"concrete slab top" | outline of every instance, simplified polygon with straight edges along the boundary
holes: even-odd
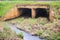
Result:
[[[16,7],[19,8],[49,8],[50,6],[51,5],[43,4],[17,4]]]

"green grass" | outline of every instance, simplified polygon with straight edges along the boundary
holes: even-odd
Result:
[[[21,32],[17,34],[17,36],[23,38],[23,33]]]
[[[5,1],[38,1],[36,0],[2,0]],[[51,1],[60,1],[58,0],[48,0]]]
[[[3,0],[6,1],[35,1],[33,0]]]
[[[0,30],[0,38],[6,38],[10,36],[10,31],[9,33],[10,29],[6,24],[5,22],[1,22],[0,23],[2,23],[3,31]],[[1,25],[2,24],[0,24],[0,25]]]
[[[6,12],[7,14],[7,11],[11,8],[13,4],[11,3],[4,2],[0,2],[0,16],[3,16]]]
[[[8,24],[7,26],[6,22],[0,22],[1,24],[0,25],[3,25],[1,26],[0,27],[3,27],[3,32],[1,29],[0,32],[0,38],[7,38],[14,37],[23,38],[23,33],[22,32],[17,34],[16,33],[14,30],[13,32],[9,26],[8,28]]]
[[[57,39],[60,40],[60,31],[57,35]]]
[[[38,30],[37,33],[40,37],[41,36],[43,32],[43,30]]]

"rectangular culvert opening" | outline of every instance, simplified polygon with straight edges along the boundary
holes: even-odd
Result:
[[[31,9],[27,8],[19,8],[18,11],[19,9],[20,16],[18,17],[22,17],[27,18],[31,17]]]
[[[36,11],[36,18],[40,17],[44,17],[49,19],[49,13],[47,9],[43,8],[37,8]]]

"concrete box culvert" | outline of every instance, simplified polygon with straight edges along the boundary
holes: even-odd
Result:
[[[55,19],[53,17],[54,13],[51,7],[49,6],[51,5],[38,4],[18,4],[16,5],[7,12],[6,15],[5,14],[2,18],[3,21],[6,20],[18,17],[18,16],[23,17],[32,17],[33,18],[44,17],[48,18],[51,22],[52,21]]]

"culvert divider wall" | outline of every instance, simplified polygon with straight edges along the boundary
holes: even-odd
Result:
[[[49,9],[49,12],[46,14],[50,15],[48,17],[50,21],[53,21],[55,19],[53,17],[54,13],[51,7],[50,6],[50,5],[38,4],[18,4],[16,5],[7,12],[6,15],[5,14],[2,18],[3,21],[6,20],[18,17],[18,15],[19,17],[22,13],[21,14],[22,10],[17,10],[22,8],[25,9],[26,8],[31,10],[30,14],[32,18],[35,18],[36,16],[36,9],[39,8],[39,9]],[[41,12],[42,11],[42,14],[43,15],[45,15],[43,11],[43,10],[41,10],[41,11],[38,12]],[[38,14],[40,15],[41,15],[41,14]],[[28,12],[27,13],[28,15]]]

